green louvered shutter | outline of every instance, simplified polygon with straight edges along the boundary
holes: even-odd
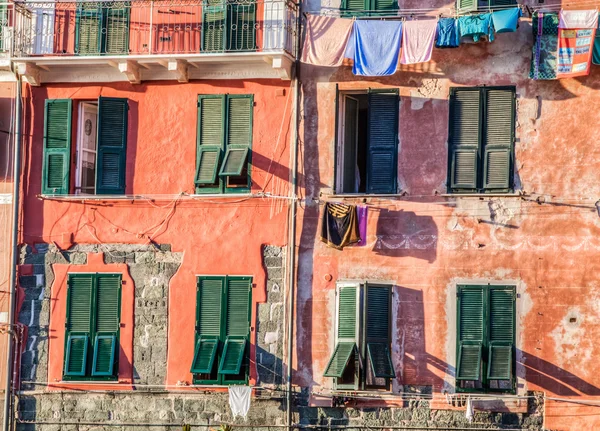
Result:
[[[226,314],[225,343],[219,369],[220,374],[238,375],[247,356],[247,348],[249,341],[250,317],[251,291],[251,277],[227,277],[226,302]]]
[[[324,373],[324,377],[342,377],[343,374],[357,347],[357,295],[359,288],[356,286],[339,286],[337,293],[338,300],[337,333],[336,346]]]
[[[457,0],[456,2],[456,6],[457,10],[459,13],[463,13],[477,10],[478,6],[478,0]]]
[[[87,355],[90,348],[92,328],[92,315],[94,274],[70,274],[68,280],[67,303],[65,356],[64,371],[64,376],[80,377],[86,375],[87,365]]]
[[[224,52],[227,43],[226,39],[228,35],[226,18],[227,16],[226,2],[223,0],[208,0],[203,3],[202,43],[202,49],[206,52]]]
[[[376,11],[370,14],[375,16],[379,15],[384,16],[388,16],[396,14],[398,10],[397,0],[371,0],[371,10]]]
[[[78,4],[76,15],[76,53],[80,55],[97,55],[101,53],[102,39],[102,35],[103,13],[102,8],[98,7],[93,3],[86,3],[82,2]]]
[[[378,286],[367,283],[366,292],[366,333],[367,353],[373,375],[377,378],[391,378],[395,377],[390,350],[390,306],[391,290],[389,286]]]
[[[128,7],[120,8],[109,8],[106,11],[106,30],[105,53],[112,55],[123,55],[129,53],[129,39],[130,17],[130,10]]]
[[[197,193],[206,192],[220,192],[220,181],[217,175],[219,171],[220,162],[223,158],[223,154],[225,139],[225,97],[222,95],[201,95],[198,99],[198,115],[197,154],[195,183]]]
[[[121,275],[117,274],[98,274],[96,287],[96,311],[93,359],[92,376],[115,376],[118,369],[115,365],[118,360],[117,353],[117,349],[119,337],[120,319]]]
[[[485,288],[481,286],[458,286],[458,312],[457,365],[456,380],[480,380],[481,376],[481,367],[482,347],[484,342],[485,332],[484,310],[485,304]]]
[[[370,0],[342,0],[342,16],[344,17],[361,16],[368,15],[370,7]]]
[[[96,194],[106,194],[121,195],[125,194],[125,180],[128,120],[128,99],[99,97],[98,107],[98,143],[96,177]]]
[[[517,1],[515,0],[489,0],[489,4],[491,8],[498,7],[518,6],[517,5]]]
[[[515,289],[511,286],[491,286],[489,293],[489,342],[488,379],[510,380],[512,378],[513,348],[515,333]]]
[[[46,100],[45,105],[45,115],[43,147],[42,192],[42,194],[69,194],[69,185],[71,142],[71,124],[72,102],[70,99],[56,99],[54,100]]]
[[[515,92],[510,89],[490,89],[485,91],[486,109],[485,107],[483,140],[484,146],[484,188],[488,190],[507,191],[511,188],[512,164],[512,148],[514,136]]]
[[[231,95],[227,97],[227,116],[226,151],[219,176],[238,176],[248,171],[248,164],[250,157],[250,151],[252,140],[253,106],[253,95]],[[250,179],[248,176],[248,187],[250,187]]]
[[[450,97],[449,153],[450,161],[450,189],[472,191],[477,189],[477,181],[479,161],[480,121],[480,91],[469,89],[452,89]]]
[[[197,374],[204,373],[209,374],[212,372],[214,363],[216,359],[218,350],[221,345],[220,340],[221,336],[222,314],[222,302],[225,282],[223,277],[198,277],[197,284],[196,332],[195,351],[191,368],[191,372]]]
[[[256,4],[253,2],[245,2],[241,4],[235,4],[229,5],[229,17],[228,22],[233,24],[227,29],[230,34],[228,38],[228,50],[237,51],[253,51],[257,49],[256,38]]]
[[[0,5],[0,51],[8,51],[10,48],[10,43],[7,37],[7,31],[9,28],[9,21],[7,5]]]
[[[391,194],[396,193],[398,129],[399,99],[398,90],[387,91],[369,91],[368,127],[367,189],[367,193]]]

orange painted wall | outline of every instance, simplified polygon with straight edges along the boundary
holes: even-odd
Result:
[[[191,381],[190,365],[192,360],[195,320],[196,275],[249,275],[253,277],[253,317],[256,313],[256,304],[265,300],[266,285],[261,248],[262,244],[285,245],[287,200],[242,196],[226,199],[216,197],[192,199],[183,197],[174,203],[175,195],[182,192],[193,193],[196,153],[197,99],[198,94],[254,94],[252,192],[266,192],[283,196],[287,194],[291,99],[288,82],[264,81],[219,81],[193,82],[185,85],[169,82],[146,83],[136,86],[124,83],[97,85],[50,85],[27,89],[26,98],[27,114],[24,174],[23,239],[25,243],[55,242],[62,247],[68,247],[72,243],[147,243],[150,238],[157,243],[171,244],[173,252],[183,252],[183,262],[178,272],[171,280],[169,295],[168,363],[159,365],[167,367],[167,384],[173,385],[180,381]],[[40,199],[44,100],[48,98],[72,98],[74,102],[97,99],[99,95],[129,98],[129,126],[127,156],[126,194],[149,195],[153,198],[130,201],[75,201],[63,202]],[[64,308],[55,308],[60,315],[64,314]]]

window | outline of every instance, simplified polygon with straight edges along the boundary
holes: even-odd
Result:
[[[251,277],[229,276],[198,276],[197,281],[197,302],[195,347],[193,360],[191,368],[195,384],[216,384],[220,385],[247,384],[249,373],[249,344],[251,308],[251,293],[252,281]]]
[[[369,283],[362,285],[354,283],[339,283],[337,289],[335,347],[325,371],[324,376],[334,378],[334,385],[336,389],[351,389],[355,390],[376,389],[390,390],[390,379],[395,377],[390,351],[391,313],[391,299],[392,287],[388,286]]]
[[[472,391],[500,391],[509,392],[514,391],[515,385],[514,379],[515,359],[515,298],[516,294],[514,286],[493,286],[459,285],[458,290],[457,364],[456,371],[457,390]]]
[[[490,87],[488,88],[452,88],[450,95],[449,146],[449,192],[458,193],[506,193],[511,191],[513,186],[513,170],[514,160],[513,149],[515,122],[515,87]]]
[[[474,11],[478,9],[501,9],[507,7],[513,6],[517,6],[517,0],[457,0],[456,9],[461,13]]]
[[[116,55],[129,53],[129,28],[130,8],[131,6],[129,2],[112,3],[107,7],[95,2],[87,3],[81,2],[77,4],[76,21],[76,45],[75,52],[80,55],[87,55],[110,54]]]
[[[251,155],[252,135],[253,95],[200,95],[198,102],[198,122],[196,176],[195,177],[196,193],[236,193],[249,192],[251,185]]]
[[[123,195],[125,191],[125,164],[126,160],[128,103],[127,99],[100,97],[97,102],[84,102],[80,104],[76,159],[75,192],[102,195]],[[62,195],[70,193],[72,116],[72,100],[68,99],[45,100],[44,146],[42,181],[42,195]]]
[[[366,93],[338,93],[338,122],[336,168],[336,193],[396,194],[397,183],[399,96],[397,88],[390,90],[370,90]]]
[[[223,0],[208,0],[203,8],[203,22],[202,47],[204,51],[252,51],[257,49],[256,32],[256,4],[252,1],[247,1],[231,4]]]
[[[63,380],[116,380],[118,373],[119,336],[120,320],[121,274],[85,274],[69,274],[68,281],[64,365]]]
[[[396,15],[398,11],[398,7],[397,0],[342,0],[342,5],[341,9],[343,10],[342,16],[373,16]]]

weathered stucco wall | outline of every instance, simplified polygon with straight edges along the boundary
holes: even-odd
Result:
[[[595,144],[600,116],[600,68],[594,65],[589,77],[536,83],[527,78],[532,42],[530,21],[523,20],[517,33],[500,34],[495,42],[464,45],[457,49],[435,50],[431,63],[402,67],[391,77],[357,78],[347,65],[336,70],[301,65],[303,123],[301,127],[303,160],[301,177],[307,201],[301,212],[300,244],[298,276],[297,384],[309,387],[313,394],[328,394],[333,380],[322,376],[334,346],[335,280],[385,281],[394,284],[392,358],[398,377],[392,387],[398,396],[380,404],[402,403],[400,393],[412,386],[431,386],[437,408],[448,408],[442,392],[454,392],[456,318],[456,284],[462,281],[508,283],[517,285],[517,358],[518,394],[539,390],[555,397],[594,400],[600,393],[599,367],[594,359],[600,352],[593,341],[599,334],[597,255],[600,250],[600,220],[594,204],[600,194],[597,171],[600,160]],[[527,197],[446,197],[448,146],[449,87],[515,85],[517,94],[515,189]],[[374,88],[398,88],[400,93],[398,183],[402,197],[330,198],[334,185],[335,111],[336,83],[341,91]],[[368,205],[367,246],[346,248],[341,252],[327,247],[318,240],[323,203],[328,200]],[[600,425],[597,409],[546,400],[545,428],[556,430],[591,429]],[[320,402],[332,402],[326,396]]]

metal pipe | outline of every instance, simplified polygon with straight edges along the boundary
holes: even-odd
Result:
[[[15,100],[14,141],[13,172],[13,227],[11,245],[12,257],[10,271],[10,284],[8,318],[9,325],[14,326],[17,274],[19,211],[20,175],[20,163],[21,119],[22,110],[21,101],[21,77],[17,76]],[[12,401],[11,386],[12,378],[11,374],[13,351],[14,349],[12,337],[9,337],[6,360],[6,379],[4,404],[3,431],[9,431],[11,427],[11,409]]]
[[[294,143],[292,148],[290,177],[290,194],[293,199],[290,203],[289,209],[288,236],[288,282],[289,288],[288,315],[287,375],[287,384],[286,405],[287,423],[289,430],[293,429],[292,391],[293,387],[292,383],[293,371],[293,349],[294,311],[295,257],[296,238],[297,194],[297,180],[300,113],[300,79],[299,81],[301,28],[302,2],[298,2],[296,14],[296,41],[294,78],[295,90]]]

